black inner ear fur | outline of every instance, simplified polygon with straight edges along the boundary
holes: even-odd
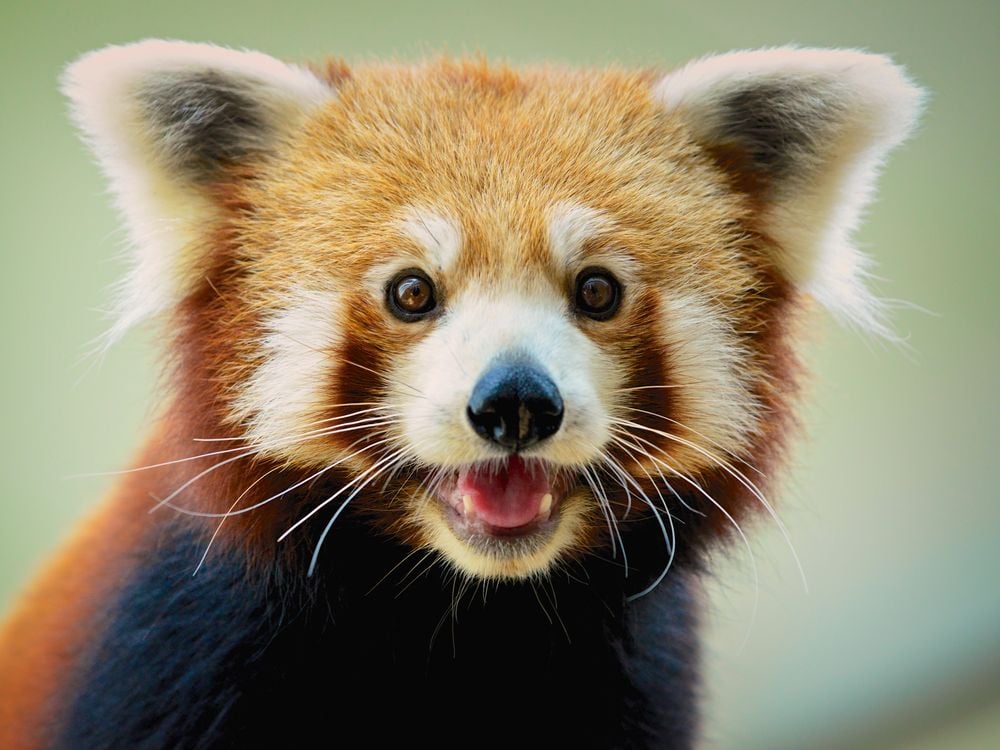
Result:
[[[265,148],[269,127],[263,107],[249,95],[250,83],[226,77],[215,71],[200,71],[158,75],[142,82],[137,92],[142,114],[152,134],[153,145],[169,167],[196,181],[208,181],[218,174],[219,170]]]
[[[798,180],[813,174],[822,167],[827,143],[834,137],[846,114],[846,108],[830,81],[788,80],[757,81],[726,93],[719,102],[712,134],[713,146],[737,150],[740,159],[726,159],[726,168],[752,172],[754,185],[765,190],[768,198],[793,187]]]

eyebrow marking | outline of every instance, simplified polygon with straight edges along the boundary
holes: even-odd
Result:
[[[605,233],[613,227],[614,223],[605,212],[580,204],[569,202],[559,202],[551,208],[548,228],[549,246],[556,259],[568,266],[580,261],[585,243],[590,239]]]
[[[458,222],[444,214],[428,208],[412,206],[406,208],[399,223],[400,228],[423,248],[438,271],[444,270],[454,264],[462,247],[462,233]]]

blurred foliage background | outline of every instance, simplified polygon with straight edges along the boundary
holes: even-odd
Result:
[[[525,0],[403,3],[308,0],[222,2],[93,0],[86,2],[7,2],[0,7],[0,165],[0,249],[3,261],[2,327],[5,365],[0,372],[3,421],[0,484],[0,604],[4,604],[113,479],[72,479],[73,474],[123,468],[149,419],[157,368],[153,335],[135,332],[96,365],[85,357],[86,344],[102,331],[107,286],[120,274],[122,237],[98,172],[73,132],[55,81],[64,64],[89,49],[154,36],[256,48],[297,61],[332,54],[356,60],[388,56],[408,59],[440,52],[480,52],[518,62],[554,60],[591,65],[614,61],[672,66],[709,52],[787,43],[864,48],[893,55],[933,94],[921,130],[890,162],[859,240],[877,256],[884,294],[923,307],[900,307],[896,324],[910,338],[908,351],[867,341],[820,318],[808,351],[814,382],[806,410],[806,436],[781,494],[781,511],[809,579],[806,593],[788,549],[773,523],[761,519],[751,535],[757,582],[746,550],[719,559],[707,605],[706,747],[739,750],[927,749],[1000,748],[1000,494],[997,489],[1000,252],[997,248],[1000,4],[993,0],[952,2],[769,0],[746,3],[733,0],[602,2]]]

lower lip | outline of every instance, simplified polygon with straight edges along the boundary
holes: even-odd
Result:
[[[484,539],[495,538],[500,539],[525,538],[540,535],[544,535],[554,529],[558,522],[558,513],[554,507],[545,517],[539,516],[527,524],[515,527],[500,527],[491,525],[477,518],[471,518],[457,510],[449,503],[445,502],[447,513],[452,529],[457,532],[459,536],[469,538],[476,537]]]

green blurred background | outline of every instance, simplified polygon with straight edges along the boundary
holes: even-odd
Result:
[[[8,602],[29,574],[112,481],[68,476],[123,467],[150,417],[156,343],[148,331],[133,333],[96,366],[84,357],[86,346],[105,326],[100,313],[108,285],[120,274],[122,237],[98,172],[71,129],[55,80],[65,63],[92,48],[154,36],[216,42],[303,60],[333,53],[355,60],[390,55],[407,59],[440,51],[479,52],[520,62],[548,59],[584,64],[611,62],[677,64],[708,52],[787,43],[865,48],[894,55],[933,94],[921,130],[890,162],[859,240],[878,257],[883,293],[927,309],[901,308],[896,323],[909,337],[910,351],[885,348],[819,319],[808,357],[815,374],[806,414],[807,433],[782,494],[782,512],[809,579],[805,593],[791,556],[774,526],[761,520],[751,534],[760,578],[757,595],[747,554],[720,559],[707,613],[706,747],[739,750],[1000,748],[1000,494],[997,489],[1000,252],[997,246],[1000,2],[956,2],[765,0],[754,2],[481,2],[368,3],[315,0],[145,3],[99,0],[91,2],[6,2],[0,9],[0,165],[0,245],[3,255],[3,435],[0,498],[0,606]]]

